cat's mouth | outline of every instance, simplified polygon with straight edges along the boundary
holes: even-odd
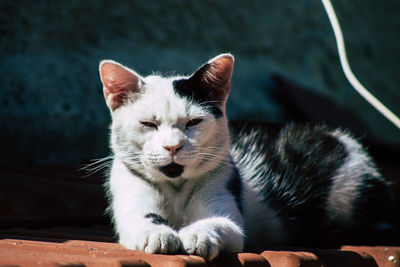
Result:
[[[183,166],[173,162],[165,166],[159,167],[160,172],[161,172],[170,178],[175,178],[179,176],[183,173],[184,168]]]

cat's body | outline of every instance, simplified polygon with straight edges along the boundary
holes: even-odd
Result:
[[[211,60],[189,77],[164,77],[153,75],[144,78],[113,61],[103,61],[100,66],[100,73],[104,88],[104,94],[113,117],[111,145],[114,159],[107,184],[110,198],[110,209],[121,244],[128,248],[144,250],[149,253],[177,253],[182,251],[212,259],[222,251],[239,252],[245,247],[253,249],[260,249],[269,245],[294,243],[302,240],[306,234],[331,226],[350,226],[367,219],[377,215],[365,198],[376,203],[374,192],[390,201],[388,186],[358,142],[346,133],[321,126],[302,126],[290,125],[270,131],[256,127],[229,128],[225,112],[225,105],[229,94],[231,77],[233,69],[233,57],[227,53]]]

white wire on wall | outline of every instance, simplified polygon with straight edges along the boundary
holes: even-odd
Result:
[[[400,129],[400,119],[390,110],[383,104],[363,86],[355,76],[352,71],[349,65],[347,57],[346,52],[343,36],[339,23],[334,10],[330,1],[331,0],[321,0],[323,4],[334,32],[335,37],[339,56],[341,65],[345,75],[349,82],[360,95],[398,128]]]

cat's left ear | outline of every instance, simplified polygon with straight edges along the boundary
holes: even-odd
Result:
[[[100,77],[103,84],[103,90],[105,99],[107,104],[111,111],[113,111],[123,105],[129,99],[134,99],[134,96],[141,92],[143,83],[141,77],[137,73],[130,69],[114,61],[110,60],[104,60],[100,62],[99,69]]]
[[[233,55],[229,54],[222,54],[210,60],[195,72],[189,79],[193,87],[199,90],[203,90],[206,95],[209,101],[213,101],[218,102],[223,106],[224,106],[229,95],[234,64],[234,59]]]

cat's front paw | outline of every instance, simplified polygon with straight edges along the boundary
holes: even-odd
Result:
[[[200,256],[208,260],[214,259],[219,253],[221,249],[220,241],[218,234],[213,231],[213,229],[199,229],[183,228],[179,233],[182,243],[184,249],[186,253]]]
[[[226,218],[217,217],[215,218],[211,218],[200,220],[179,230],[179,234],[184,250],[189,254],[198,255],[208,260],[211,260],[218,256],[219,253],[223,251],[230,252],[238,252],[242,251],[243,245],[243,233],[240,227],[232,221]]]
[[[157,226],[146,230],[141,233],[137,235],[127,236],[121,236],[120,240],[120,244],[129,249],[139,250],[143,251],[147,253],[153,253],[170,254],[178,252],[181,247],[181,241],[179,236],[177,232],[168,227],[164,226]]]

